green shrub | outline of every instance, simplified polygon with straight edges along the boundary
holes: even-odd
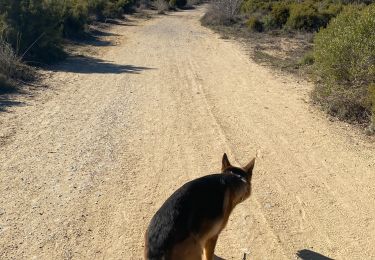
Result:
[[[172,8],[172,9],[177,7],[177,0],[169,0],[169,7]]]
[[[321,86],[317,87],[315,95],[319,101],[326,105],[330,112],[342,118],[352,120],[361,120],[366,119],[367,115],[371,110],[368,100],[369,95],[369,86],[375,82],[375,3],[362,10],[354,7],[347,7],[343,12],[330,22],[326,29],[322,29],[315,37],[314,55],[316,64],[316,70],[322,82]]]
[[[375,83],[369,86],[369,104],[371,108],[371,112],[372,114],[371,118],[371,122],[368,130],[373,134],[375,133]]]
[[[187,2],[187,0],[176,0],[176,4],[178,8],[182,8],[186,6]]]
[[[263,15],[262,20],[263,26],[265,31],[276,29],[281,29],[286,23],[288,19],[289,15],[289,4],[285,2],[277,2],[272,5],[271,10],[266,13],[268,14]]]
[[[16,87],[14,83],[9,80],[6,76],[0,73],[0,94],[6,93],[8,92],[12,92],[15,88]]]
[[[94,15],[96,20],[103,20],[105,17],[103,13],[103,11],[106,7],[106,1],[104,0],[88,0],[88,11],[90,15]]]
[[[263,1],[259,0],[245,0],[241,7],[241,12],[254,16],[261,17],[265,30],[280,29],[287,25],[290,29],[310,31],[316,31],[321,27],[327,25],[330,19],[336,16],[342,9],[343,4],[338,1],[330,0],[308,0],[304,1],[278,0]]]
[[[302,3],[296,3],[291,5],[290,10],[290,15],[287,21],[287,26],[292,29],[310,31],[317,31],[321,26],[326,26],[329,21],[329,17],[323,14],[319,13],[317,8],[310,2],[306,2]]]
[[[117,6],[121,8],[123,12],[128,13],[132,12],[133,10],[132,8],[135,2],[134,0],[117,0]]]
[[[331,3],[320,11],[322,13],[328,14],[327,15],[332,17],[332,18],[337,16],[342,10],[343,9],[343,5],[340,3]]]
[[[268,31],[276,28],[277,27],[274,19],[271,14],[266,14],[268,15],[264,15],[261,20],[262,26],[263,24],[263,29],[264,31]]]
[[[102,21],[108,18],[119,18],[123,15],[125,7],[126,9],[129,2],[128,1],[106,0],[88,0],[88,7],[89,13],[95,15],[96,19]]]
[[[242,3],[241,8],[241,12],[251,14],[256,12],[263,13],[268,13],[272,8],[272,1],[266,2],[263,0],[246,0]]]
[[[182,8],[187,4],[187,0],[169,0],[169,6],[172,8],[177,8],[175,7]]]
[[[63,21],[63,36],[69,38],[78,36],[82,36],[86,31],[89,18],[88,11],[88,6],[86,1],[72,0],[68,0],[65,5],[62,16]]]
[[[57,11],[58,2],[53,1],[27,0],[14,1],[12,0],[2,0],[3,21],[6,25],[6,29],[4,35],[7,40],[20,55],[26,55],[23,57],[30,61],[40,61],[47,62],[59,59],[64,56],[61,45],[62,35],[62,25],[59,12]]]
[[[288,3],[282,2],[278,2],[272,5],[271,15],[273,23],[273,26],[277,28],[282,28],[286,23],[289,17],[290,13],[290,8]]]
[[[302,58],[299,63],[302,65],[310,65],[314,64],[315,60],[314,53],[311,51],[310,51],[306,53],[305,54]]]
[[[103,11],[103,15],[107,18],[121,18],[124,12],[123,8],[122,7],[119,3],[118,1],[114,0],[110,1],[106,1],[106,5]]]
[[[246,23],[247,26],[249,30],[258,32],[262,32],[263,30],[263,26],[262,22],[261,22],[255,17],[250,17]]]
[[[121,17],[125,11],[129,11],[135,0],[33,0],[0,0],[0,36],[6,39],[12,46],[16,53],[28,61],[39,63],[48,63],[65,57],[62,47],[62,43],[64,36],[69,38],[83,35],[87,28],[88,23],[93,19],[103,20],[107,18],[114,18]]]

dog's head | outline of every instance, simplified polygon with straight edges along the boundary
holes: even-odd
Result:
[[[227,174],[233,174],[235,175],[242,181],[243,185],[239,185],[237,190],[236,192],[238,195],[238,203],[243,201],[249,197],[251,193],[251,183],[252,175],[255,163],[255,158],[253,158],[245,167],[239,168],[241,167],[236,167],[231,165],[225,152],[222,159],[222,173]]]

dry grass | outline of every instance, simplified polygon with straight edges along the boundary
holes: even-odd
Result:
[[[7,91],[12,88],[16,88],[16,87],[20,81],[28,81],[34,79],[35,75],[34,74],[34,70],[30,67],[22,63],[19,57],[15,53],[10,45],[4,41],[0,39],[0,92]]]
[[[306,55],[312,51],[312,34],[299,32],[298,33],[294,33],[282,31],[276,31],[263,33],[259,33],[248,30],[246,26],[239,24],[234,24],[230,26],[209,26],[220,34],[226,39],[233,38],[239,40],[246,46],[252,59],[258,63],[264,65],[283,71],[299,75],[302,71],[309,74],[311,73],[311,64],[305,61]]]
[[[168,11],[169,7],[168,3],[164,0],[156,0],[155,2],[154,0],[154,5],[158,12],[158,14],[165,14],[166,11]]]
[[[16,74],[17,68],[20,63],[20,61],[16,54],[14,52],[10,45],[8,44],[4,41],[0,41],[0,73],[10,78],[15,76],[14,75]]]
[[[201,19],[202,24],[212,26],[225,25],[229,25],[235,23],[236,17],[239,13],[241,4],[242,4],[243,0],[211,0],[209,8],[205,14]]]

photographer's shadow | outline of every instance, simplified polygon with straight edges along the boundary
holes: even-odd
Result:
[[[333,259],[318,253],[307,249],[304,249],[299,251],[298,250],[297,255],[298,257],[303,260],[333,260]]]

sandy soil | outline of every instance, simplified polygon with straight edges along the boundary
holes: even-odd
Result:
[[[200,25],[199,18],[203,13],[201,9],[176,13],[151,19],[113,27],[111,32],[118,44],[98,44],[101,51],[95,56],[70,58],[46,74],[45,83],[51,86],[31,98],[21,98],[0,115],[0,259],[142,259],[143,235],[150,218],[172,191],[188,180],[207,174],[219,171],[222,152],[228,152],[231,159],[238,164],[244,163],[258,153],[253,183],[253,197],[235,209],[225,230],[219,239],[216,254],[224,259],[242,259],[243,253],[248,253],[248,259],[297,259],[296,253],[302,249],[301,258],[309,260],[308,253],[315,252],[335,259],[375,259],[375,143],[343,123],[331,122],[308,102],[311,84],[289,76],[274,72],[253,62],[238,43],[223,38]]]

